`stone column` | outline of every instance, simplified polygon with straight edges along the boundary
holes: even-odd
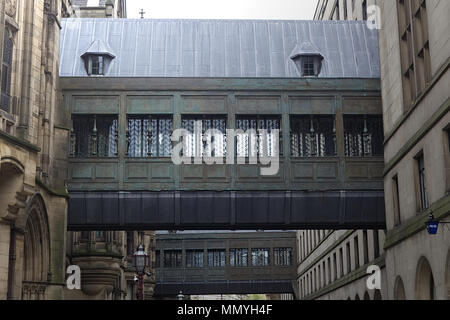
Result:
[[[0,300],[7,300],[8,284],[9,259],[10,237],[10,225],[0,222]]]

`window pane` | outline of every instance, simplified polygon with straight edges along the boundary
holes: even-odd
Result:
[[[269,264],[269,249],[252,249],[252,265],[255,266],[268,266]]]
[[[216,116],[197,118],[199,117],[188,117],[182,118],[182,128],[187,130],[188,134],[183,137],[184,144],[183,147],[183,155],[189,157],[222,157],[226,156],[226,117],[222,116]]]
[[[344,130],[345,152],[345,156],[350,157],[360,157],[383,156],[383,140],[384,138],[382,116],[344,116]]]
[[[208,266],[211,267],[225,267],[226,265],[226,251],[224,250],[209,250],[208,253]]]
[[[242,131],[237,134],[237,157],[255,157],[259,156],[270,157],[276,157],[280,155],[281,146],[280,145],[280,135],[281,121],[279,116],[269,116],[265,117],[251,116],[239,116],[236,121],[237,129]]]
[[[200,268],[204,266],[204,252],[199,250],[187,250],[186,253],[186,267],[190,268],[195,267]]]
[[[75,156],[82,157],[96,156],[101,157],[113,157],[117,156],[117,141],[118,125],[117,116],[96,116],[91,115],[87,116],[73,116],[73,126],[75,137]]]
[[[248,249],[230,249],[230,266],[235,267],[246,267],[248,264]]]
[[[295,157],[320,157],[335,156],[337,153],[335,120],[334,116],[309,116],[297,116],[291,117],[291,155]]]
[[[3,46],[2,69],[1,85],[0,104],[0,109],[10,113],[10,106],[11,76],[12,67],[13,47],[13,41],[9,38],[9,33],[6,29],[4,33]]]
[[[180,250],[167,250],[169,251],[164,251],[164,267],[171,268],[175,268],[182,267],[182,251]]]
[[[277,266],[291,266],[292,264],[292,248],[275,248],[274,251],[274,264]]]

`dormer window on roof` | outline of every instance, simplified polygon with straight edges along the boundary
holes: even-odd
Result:
[[[297,45],[292,53],[290,58],[295,64],[302,78],[303,77],[317,77],[320,75],[322,68],[322,64],[324,57],[314,45],[310,42],[305,42],[300,45],[301,46]]]
[[[100,40],[95,40],[90,46],[87,50],[81,57],[84,60],[85,64],[86,71],[89,76],[103,76],[107,74],[107,70],[111,62],[115,57],[111,50],[107,44]]]

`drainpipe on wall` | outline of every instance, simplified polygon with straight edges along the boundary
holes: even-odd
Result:
[[[15,228],[13,224],[12,224],[10,228],[10,243],[9,254],[8,275],[8,283],[7,300],[12,300],[14,296],[14,284],[15,272],[16,250],[16,243]]]

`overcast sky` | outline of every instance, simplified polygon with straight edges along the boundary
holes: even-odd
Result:
[[[168,18],[191,19],[264,19],[297,20],[309,20],[313,18],[317,0],[127,0],[127,10],[128,18],[140,18],[139,12],[142,8],[146,13],[144,18]]]

